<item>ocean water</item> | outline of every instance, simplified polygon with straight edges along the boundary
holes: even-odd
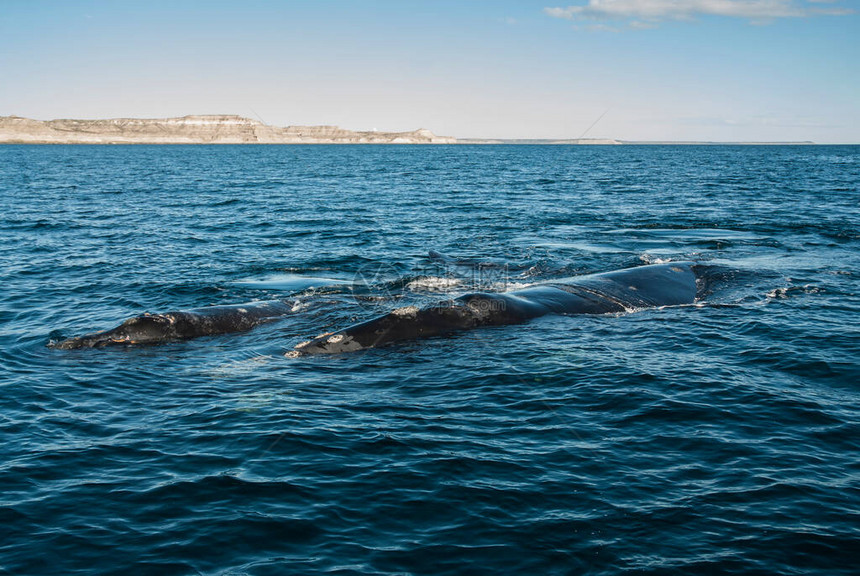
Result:
[[[860,147],[269,146],[0,146],[0,574],[771,574],[856,574],[860,539],[860,295]],[[557,316],[340,356],[285,358],[299,341],[405,305],[420,305],[475,289],[503,290],[555,278],[673,260],[696,260],[705,271],[702,298],[694,305],[601,316]],[[151,312],[274,299],[288,300],[293,313],[249,332],[151,346],[70,351],[48,348],[51,341],[116,325],[128,317]]]

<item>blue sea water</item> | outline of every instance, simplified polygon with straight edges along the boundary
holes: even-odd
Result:
[[[776,574],[855,574],[860,556],[860,295],[860,147],[532,146],[0,146],[0,574]],[[707,270],[702,299],[694,305],[601,316],[555,317],[340,356],[288,358],[283,355],[303,340],[407,304],[419,305],[477,288],[496,291],[544,280],[671,260],[696,260]],[[292,302],[293,314],[250,331],[146,347],[66,351],[46,346],[57,339],[110,327],[141,313],[279,298]]]

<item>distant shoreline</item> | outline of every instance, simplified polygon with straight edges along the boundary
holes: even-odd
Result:
[[[64,119],[43,121],[13,116],[0,117],[0,143],[31,144],[455,144],[456,138],[436,135],[425,128],[406,132],[352,131],[333,126],[295,126],[279,127],[267,125],[259,121],[235,115],[193,115],[183,117],[150,119],[122,118],[95,120]]]
[[[426,129],[402,132],[352,131],[333,126],[296,126],[278,127],[235,115],[193,115],[174,118],[150,119],[126,118],[95,120],[60,119],[43,121],[14,116],[0,117],[0,144],[80,144],[103,145],[138,144],[349,144],[515,145],[638,146],[672,145],[677,146],[799,146],[820,145],[811,141],[630,141],[607,138],[541,139],[458,138],[447,136],[439,136]],[[827,145],[852,145],[848,144],[822,144]]]
[[[453,146],[458,147],[477,146],[481,147],[530,146],[558,147],[567,146],[590,147],[588,146],[607,147],[607,145],[591,143],[566,143],[533,141],[529,142],[456,142],[443,144],[435,143],[397,143],[363,142],[359,143],[339,142],[266,143],[223,143],[201,142],[71,142],[43,142],[0,140],[0,146],[115,146],[309,146]],[[756,147],[851,146],[860,146],[860,144],[801,142],[693,142],[677,141],[655,142],[646,141],[642,142],[619,142],[620,147],[649,147],[666,146],[691,147],[695,146],[710,147]]]
[[[630,141],[620,140],[594,141],[586,139],[557,140],[553,139],[458,139],[457,144],[490,145],[602,145],[644,146],[665,145],[692,146],[797,146],[820,145],[812,141],[787,141],[783,142],[777,141],[750,142],[712,141]]]

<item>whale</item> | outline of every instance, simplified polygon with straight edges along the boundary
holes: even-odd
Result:
[[[130,318],[114,328],[56,341],[49,341],[47,347],[66,350],[117,346],[151,345],[199,337],[248,331],[261,324],[273,321],[294,312],[294,305],[285,300],[270,300],[231,305],[212,306],[153,314],[147,313]],[[244,289],[279,291],[289,294],[297,294],[312,290],[348,285],[350,281],[332,278],[304,276],[296,274],[280,274],[266,279],[236,281],[231,284]]]
[[[673,262],[546,281],[508,292],[472,292],[420,308],[413,306],[401,307],[381,316],[297,344],[286,356],[342,353],[385,346],[405,341],[432,337],[481,327],[521,323],[548,314],[603,314],[629,312],[637,309],[692,304],[697,298],[697,265],[692,262]],[[147,313],[130,318],[114,328],[47,343],[49,347],[64,350],[157,344],[199,337],[248,331],[262,324],[276,320],[293,312],[295,306],[284,299],[232,305],[214,306],[154,314]],[[315,285],[334,285],[346,282],[324,279],[311,279]],[[294,290],[294,278],[287,281]]]
[[[234,305],[215,306],[153,314],[144,314],[128,319],[115,328],[49,343],[50,347],[63,350],[117,346],[150,345],[205,336],[247,331],[261,324],[275,320],[292,312],[292,304],[281,300],[273,300]]]
[[[300,343],[284,355],[291,357],[352,352],[386,346],[406,341],[428,338],[481,327],[517,324],[550,314],[570,315],[623,313],[648,308],[693,304],[697,297],[696,263],[692,262],[667,262],[607,272],[546,281],[513,291],[496,293],[474,292],[419,308],[415,306],[401,307],[381,316]]]

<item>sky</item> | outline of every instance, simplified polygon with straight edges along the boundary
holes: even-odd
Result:
[[[480,138],[612,138],[629,140],[760,141],[814,141],[820,143],[860,143],[860,0],[361,0],[269,1],[169,0],[126,1],[0,0],[0,114],[43,119],[65,118],[170,117],[192,114],[238,114],[276,125],[338,125],[347,129],[398,131],[426,128],[440,135]]]

